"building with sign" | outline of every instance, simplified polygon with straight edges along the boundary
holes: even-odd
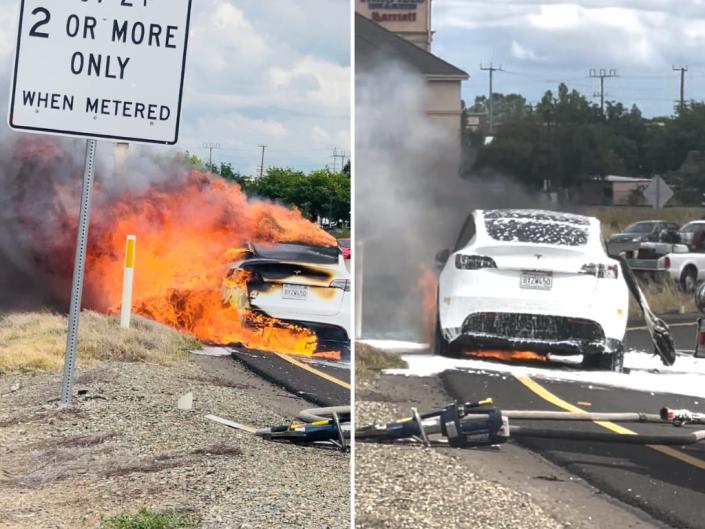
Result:
[[[433,122],[442,125],[460,142],[461,114],[461,82],[470,78],[467,73],[373,21],[358,13],[355,20],[356,54],[356,70],[362,72],[371,69],[382,61],[397,62],[424,77],[428,87],[425,112]]]
[[[379,25],[427,51],[431,51],[432,36],[431,21],[431,0],[356,0],[356,12]]]
[[[608,176],[593,179],[582,183],[580,187],[577,199],[580,204],[587,205],[614,206],[643,206],[647,204],[646,200],[643,193],[651,181],[649,178],[641,178],[613,175],[606,175]]]

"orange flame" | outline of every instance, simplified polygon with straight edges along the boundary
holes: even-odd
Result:
[[[422,328],[424,332],[424,338],[431,343],[435,332],[437,305],[437,286],[438,282],[436,276],[425,264],[420,267],[420,274],[417,283],[417,290],[420,294],[421,298],[422,316]]]
[[[238,343],[250,348],[294,354],[313,355],[318,347],[314,332],[251,311],[246,307],[225,303],[221,296],[221,286],[232,263],[242,259],[245,243],[266,244],[291,242],[334,247],[335,239],[302,216],[300,211],[264,201],[250,201],[237,184],[229,184],[196,169],[136,192],[125,192],[118,197],[96,184],[84,284],[84,306],[107,313],[116,313],[120,310],[125,241],[127,235],[137,235],[137,251],[133,297],[133,311],[211,343]],[[31,252],[38,275],[58,297],[66,297],[71,279],[78,208],[76,188],[79,178],[70,178],[72,158],[55,139],[31,136],[17,140],[13,153],[18,168],[14,206],[23,242]],[[44,209],[37,214],[37,195],[41,196]],[[248,278],[244,275],[233,280],[245,282]]]
[[[312,355],[314,358],[327,360],[340,361],[342,357],[341,351],[319,351]]]
[[[221,285],[230,264],[241,257],[242,248],[247,242],[260,243],[295,242],[327,246],[335,245],[334,238],[304,218],[298,211],[267,202],[249,202],[239,186],[211,178],[205,173],[193,171],[183,185],[168,191],[152,188],[138,196],[126,195],[106,209],[101,210],[92,226],[85,284],[89,305],[108,313],[115,313],[120,309],[123,267],[122,256],[125,238],[129,234],[137,235],[137,254],[133,300],[133,308],[138,313],[186,332],[204,341],[223,344],[239,343],[249,348],[295,354],[311,355],[316,351],[317,341],[314,332],[224,302],[221,296]],[[245,282],[247,277],[243,275],[237,280]]]
[[[513,361],[523,361],[548,362],[548,357],[531,351],[513,351],[491,350],[483,350],[481,351],[465,351],[464,354],[475,358],[490,359],[510,362]]]

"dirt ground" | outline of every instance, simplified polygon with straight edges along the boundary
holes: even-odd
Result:
[[[609,498],[580,479],[519,446],[507,444],[497,448],[468,449],[426,448],[419,446],[377,445],[358,442],[356,446],[356,529],[396,529],[474,527],[485,529],[589,529],[613,527],[636,529],[655,529],[662,526],[645,515]],[[409,407],[416,406],[421,412],[452,402],[438,377],[409,377],[384,375],[375,380],[359,385],[356,390],[356,419],[358,426],[374,423],[383,423],[409,415]]]
[[[229,357],[195,357],[167,366],[127,363],[102,363],[79,370],[75,389],[82,392],[71,411],[59,411],[57,403],[62,376],[53,374],[0,375],[0,529],[98,529],[103,517],[135,512],[144,507],[159,511],[172,510],[199,515],[202,529],[293,527],[324,529],[347,527],[350,511],[349,456],[336,451],[271,443],[204,419],[207,413],[258,426],[280,424],[311,404],[292,396],[254,376]],[[178,410],[177,399],[188,392],[194,392],[193,410]]]

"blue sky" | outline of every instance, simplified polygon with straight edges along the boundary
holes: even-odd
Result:
[[[599,90],[599,81],[588,78],[589,69],[616,69],[619,77],[606,80],[607,98],[619,101],[628,106],[636,103],[646,116],[670,115],[679,93],[679,73],[672,71],[672,66],[686,65],[685,99],[705,100],[705,3],[701,0],[585,0],[577,2],[519,0],[434,0],[434,53],[467,71],[472,77],[463,87],[463,99],[471,103],[477,95],[487,94],[488,74],[479,69],[480,63],[502,65],[506,72],[495,73],[495,91],[522,93],[532,103],[537,102],[548,88],[555,90],[560,80],[588,96]]]
[[[267,145],[266,166],[286,166],[306,171],[333,164],[333,149],[350,153],[350,0],[194,0],[179,146],[207,159],[207,151],[201,146],[206,142],[219,143],[222,148],[213,152],[214,162],[231,162],[236,170],[252,175],[261,161],[258,145]],[[19,0],[0,0],[0,63],[6,67],[6,75],[0,77],[8,85],[16,31]]]

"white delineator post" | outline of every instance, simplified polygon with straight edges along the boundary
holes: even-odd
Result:
[[[135,257],[136,247],[136,236],[132,235],[128,235],[126,241],[125,265],[123,279],[122,303],[121,308],[120,326],[125,329],[129,328],[131,315]]]

